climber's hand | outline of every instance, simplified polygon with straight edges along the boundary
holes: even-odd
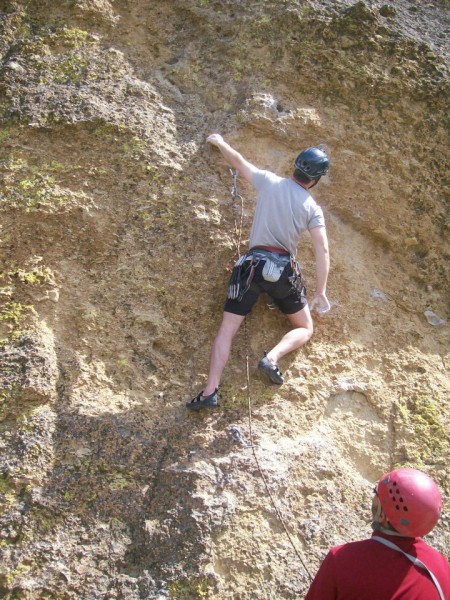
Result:
[[[313,299],[310,305],[310,309],[311,311],[315,309],[319,314],[324,314],[330,312],[331,306],[325,294],[316,294]]]
[[[220,134],[214,133],[216,134],[212,134],[207,138],[207,142],[208,142],[216,146],[223,142],[223,138]]]

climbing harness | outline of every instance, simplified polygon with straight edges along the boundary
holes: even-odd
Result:
[[[230,279],[227,296],[229,299],[241,301],[244,295],[251,286],[256,268],[262,260],[264,264],[261,274],[265,281],[276,283],[280,278],[289,262],[293,273],[288,279],[299,297],[302,289],[302,277],[299,265],[295,258],[287,253],[284,254],[274,251],[256,247],[239,257],[234,266]]]
[[[295,544],[280,510],[270,489],[257,455],[253,435],[252,410],[250,380],[248,326],[247,326],[248,316],[244,321],[244,342],[246,358],[246,382],[248,411],[249,433],[249,444],[246,446],[252,449],[252,453],[260,475],[276,514],[282,526],[295,553],[311,582],[313,579],[300,553]],[[233,176],[233,183],[232,194],[233,200],[237,197],[241,197],[241,215],[239,229],[236,230],[237,244],[237,254],[240,255],[240,248],[242,231],[243,215],[243,198],[237,194],[237,172],[229,169]],[[245,258],[248,254],[245,254],[242,262],[245,262]],[[295,260],[291,256],[291,261],[293,260],[297,264]],[[241,256],[237,262],[242,258]]]

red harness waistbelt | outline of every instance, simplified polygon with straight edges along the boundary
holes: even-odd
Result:
[[[263,246],[256,246],[252,248],[251,249],[251,250],[256,249],[260,249],[280,254],[288,255],[291,253],[287,251],[287,250],[275,247]]]

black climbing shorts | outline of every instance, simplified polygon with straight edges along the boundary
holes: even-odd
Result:
[[[264,292],[270,296],[281,311],[285,314],[293,314],[301,310],[307,305],[306,289],[302,284],[300,290],[296,289],[288,278],[294,274],[291,265],[287,264],[279,280],[275,282],[268,282],[263,278],[262,273],[265,261],[263,260],[256,266],[253,280],[249,288],[244,294],[241,301],[227,298],[224,306],[224,310],[233,314],[244,316],[250,313],[260,294]]]

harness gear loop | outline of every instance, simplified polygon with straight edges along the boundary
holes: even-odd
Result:
[[[248,315],[244,320],[244,345],[246,357],[246,379],[248,410],[249,432],[250,441],[248,446],[252,449],[253,456],[260,475],[276,514],[296,555],[310,580],[311,583],[313,578],[294,542],[270,489],[256,453],[253,435],[252,410],[250,382],[249,353],[248,329],[247,325],[248,319]],[[237,227],[235,219],[235,231],[237,239],[236,243],[237,255],[240,256],[240,250],[243,219],[243,198],[237,193],[237,171],[230,168],[230,172],[233,177],[233,186],[231,192],[233,200],[238,197],[241,199],[241,210],[239,228]],[[297,285],[301,286],[301,274],[297,275],[297,270],[293,269]],[[239,258],[236,264],[240,263],[241,267],[247,255]],[[251,276],[253,276],[253,272],[256,267],[252,259],[252,265]],[[298,270],[300,269],[296,260],[291,257],[295,264]],[[300,279],[298,284],[297,279]]]

